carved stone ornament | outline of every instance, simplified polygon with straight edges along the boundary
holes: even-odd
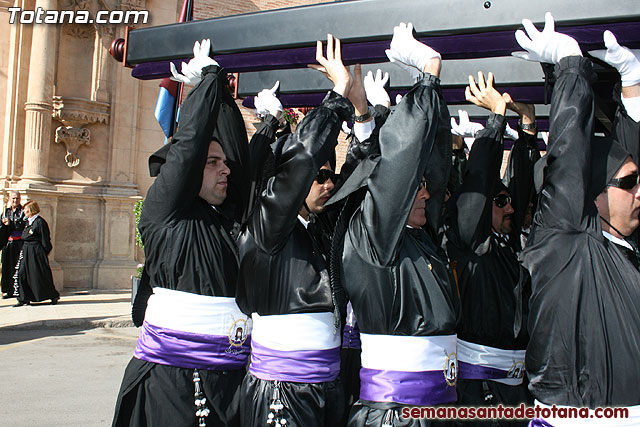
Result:
[[[76,153],[81,145],[89,145],[90,139],[90,133],[89,129],[66,126],[59,126],[56,130],[55,142],[64,144],[67,152],[65,159],[68,167],[72,168],[78,166],[80,162],[80,159]]]
[[[101,123],[108,124],[110,111],[110,104],[97,101],[92,101],[79,98],[70,98],[58,96],[53,96],[53,110],[52,114],[53,118],[59,121],[64,125],[56,128],[55,143],[64,143],[67,152],[65,159],[68,167],[72,168],[78,166],[80,162],[77,152],[80,146],[85,145],[89,145],[90,139],[90,131],[82,126],[89,124]]]
[[[100,123],[109,124],[110,104],[104,102],[94,101],[78,98],[55,96],[53,98],[53,118],[68,126],[79,126],[94,123]]]
[[[82,38],[88,38],[93,37],[95,30],[95,25],[87,23],[85,24],[69,23],[65,22],[62,26],[62,30],[64,33],[73,37]],[[75,13],[80,12],[91,12],[90,4],[89,0],[70,0],[64,9],[74,11]]]
[[[121,0],[120,3],[119,10],[127,11],[129,10],[133,11],[134,10],[140,11],[146,8],[146,0]]]
[[[74,24],[64,23],[62,27],[64,33],[70,36],[78,38],[89,38],[93,36],[95,29],[92,24]]]

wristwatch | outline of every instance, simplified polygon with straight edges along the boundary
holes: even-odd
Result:
[[[353,121],[356,122],[364,122],[368,120],[372,117],[370,110],[367,111],[367,112],[361,115],[354,115],[353,117]]]
[[[519,120],[518,125],[522,130],[537,130],[537,125],[535,120],[534,119],[533,123],[527,124],[522,123],[521,120]]]

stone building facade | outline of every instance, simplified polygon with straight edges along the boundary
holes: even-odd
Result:
[[[163,25],[176,22],[183,0],[0,0],[0,95],[5,98],[0,104],[0,185],[6,207],[9,190],[19,190],[24,201],[31,199],[38,201],[52,232],[53,249],[50,260],[58,289],[113,289],[129,287],[137,263],[143,261],[143,253],[135,244],[135,221],[133,210],[134,203],[144,196],[152,181],[148,174],[147,159],[165,140],[153,114],[158,93],[158,81],[142,81],[132,78],[129,69],[116,62],[107,52],[113,39],[124,37],[125,25],[89,24],[10,24],[9,8],[19,7],[21,11],[58,10],[88,11],[94,17],[99,10],[149,10],[149,22],[134,27]],[[194,18],[198,19],[315,3],[308,0],[235,0],[195,0]],[[251,136],[255,119],[251,111],[243,109],[248,132]]]

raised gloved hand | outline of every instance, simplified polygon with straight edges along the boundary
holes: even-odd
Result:
[[[407,65],[400,61],[394,56],[395,54],[390,50],[386,50],[385,52],[390,61],[401,69],[408,73],[412,82],[415,83],[419,78],[421,74],[419,70],[412,66]]]
[[[254,99],[254,104],[258,117],[262,118],[268,114],[270,114],[280,120],[283,115],[283,107],[280,101],[275,95],[280,83],[278,80],[271,89],[264,89],[258,93],[258,94]]]
[[[482,124],[473,122],[470,121],[469,116],[467,112],[463,110],[458,110],[459,118],[459,125],[456,121],[454,117],[451,118],[451,133],[458,136],[474,138],[477,132],[485,128]]]
[[[576,40],[567,35],[555,32],[554,25],[554,20],[550,12],[545,13],[545,26],[542,32],[538,31],[530,19],[523,19],[522,23],[527,33],[521,30],[516,31],[515,36],[517,41],[527,52],[512,52],[512,55],[530,61],[550,63],[557,64],[563,57],[576,55],[582,56],[580,48]]]
[[[391,62],[400,62],[406,65],[416,68],[418,72],[422,72],[430,59],[435,58],[441,59],[441,55],[430,47],[416,40],[413,36],[413,26],[410,22],[409,24],[401,23],[394,28],[394,33],[389,49],[384,51]]]
[[[194,56],[188,63],[182,62],[181,69],[182,74],[179,74],[174,64],[170,62],[170,67],[172,75],[172,80],[192,85],[198,84],[202,77],[202,69],[210,65],[219,65],[213,58],[209,57],[211,43],[209,39],[203,39],[201,43],[196,41],[193,48]]]
[[[370,70],[364,78],[364,87],[368,101],[373,105],[382,105],[388,108],[390,107],[390,98],[385,88],[385,86],[389,79],[389,72],[385,73],[383,78],[382,71],[378,69],[375,76],[375,78]]]
[[[511,139],[515,141],[516,140],[519,138],[518,132],[509,126],[508,122],[506,125],[506,127],[504,133],[504,137],[510,138]]]
[[[588,51],[591,55],[604,61],[618,70],[621,76],[622,86],[625,87],[640,84],[640,50],[636,49],[632,50],[620,45],[612,31],[606,30],[603,36],[607,50],[600,50]]]

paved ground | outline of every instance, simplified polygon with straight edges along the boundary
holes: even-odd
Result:
[[[0,300],[0,363],[3,367],[3,374],[0,381],[3,399],[0,405],[0,427],[79,427],[110,426],[117,394],[124,370],[133,352],[139,330],[132,326],[130,318],[130,292],[96,293],[92,291],[63,294],[58,305],[52,306],[47,303],[14,308],[15,299]]]
[[[130,298],[130,291],[99,292],[91,290],[68,293],[63,293],[57,305],[50,305],[48,301],[27,306],[17,307],[11,307],[18,301],[14,298],[0,300],[0,332],[10,330],[65,328],[118,327],[133,326],[130,316],[131,309]]]

